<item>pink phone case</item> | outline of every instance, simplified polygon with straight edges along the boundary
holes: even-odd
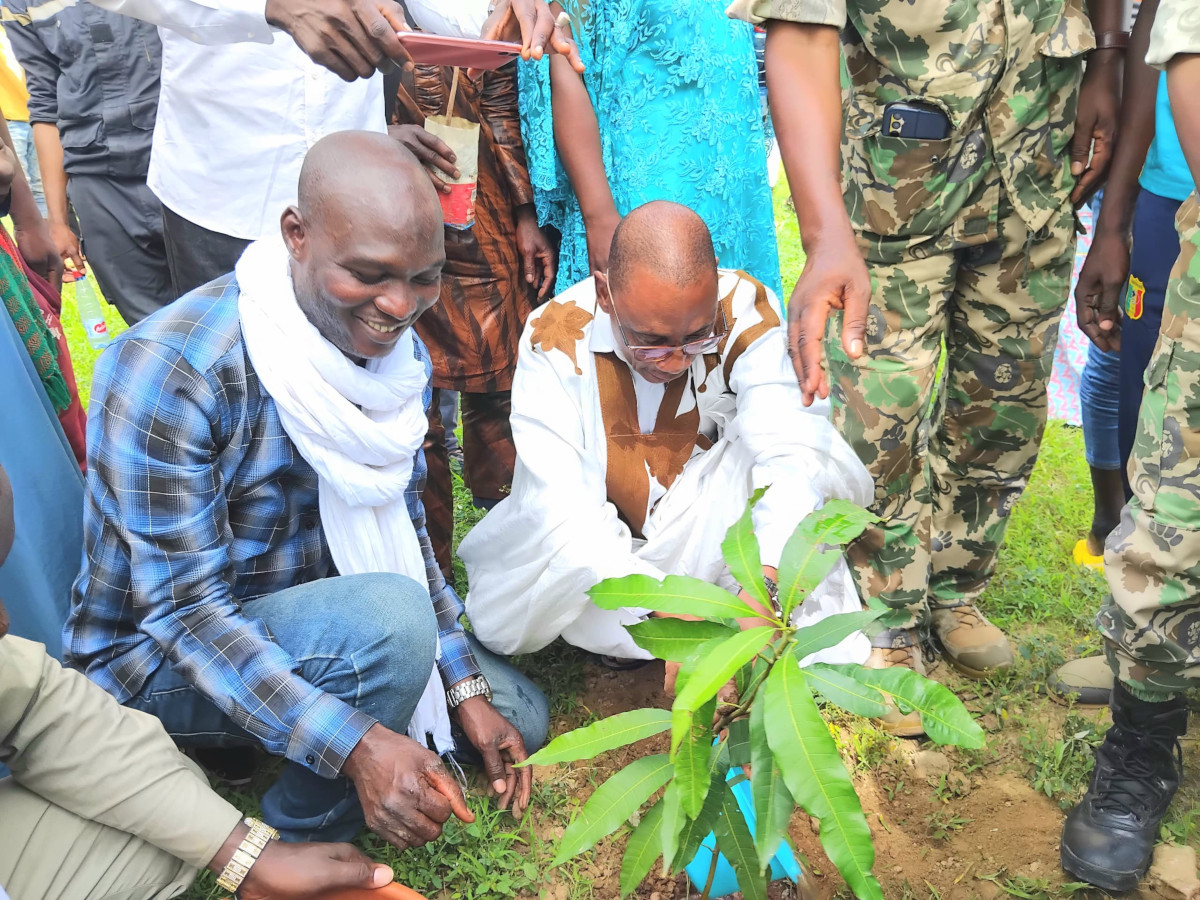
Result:
[[[514,43],[444,36],[414,32],[399,32],[398,37],[415,63],[490,70],[505,65],[520,55],[521,45]]]

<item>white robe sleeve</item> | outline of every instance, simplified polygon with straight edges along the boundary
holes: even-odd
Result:
[[[518,456],[511,495],[486,515],[461,544],[458,552],[465,564],[471,589],[465,604],[476,637],[492,651],[508,654],[536,651],[550,643],[591,605],[585,591],[606,578],[644,573],[660,580],[666,574],[635,556],[630,532],[607,497],[604,468],[595,448],[585,447],[584,417],[595,413],[580,404],[595,402],[590,384],[581,392],[568,387],[563,380],[579,378],[569,358],[559,350],[538,351],[529,344],[532,321],[526,326],[513,385],[511,423]]]
[[[873,486],[869,474],[844,439],[838,435],[829,419],[829,402],[818,400],[806,408],[786,349],[784,328],[771,329],[746,349],[732,366],[728,388],[736,395],[737,416],[733,424],[754,455],[753,481],[756,488],[771,486],[754,510],[755,528],[764,565],[777,566],[786,542],[804,516],[833,498],[844,498],[864,506],[872,500]],[[750,309],[745,309],[742,322],[758,321]],[[768,298],[774,310],[780,307],[768,289]],[[744,292],[752,302],[753,291]]]

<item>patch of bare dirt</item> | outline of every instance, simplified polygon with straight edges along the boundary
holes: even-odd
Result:
[[[1055,801],[1035,790],[1025,776],[1031,769],[1020,753],[1020,734],[1036,726],[1056,735],[1068,710],[1044,698],[1025,698],[1007,709],[1004,721],[986,706],[974,687],[939,666],[934,675],[961,693],[990,732],[986,751],[969,762],[952,748],[939,748],[929,742],[895,739],[882,762],[854,777],[878,852],[875,870],[887,898],[940,898],[944,900],[983,900],[1011,896],[996,883],[1015,878],[1044,892],[1034,897],[1053,896],[1059,886],[1074,881],[1059,868],[1059,839],[1064,815]],[[662,664],[652,663],[632,671],[614,672],[589,663],[582,707],[600,718],[642,706],[670,707],[662,688]],[[803,855],[810,880],[799,891],[786,884],[772,885],[772,900],[831,900],[845,885],[821,849],[816,822],[799,810],[792,821],[790,834]],[[590,762],[537,773],[542,777],[566,777],[575,784],[574,794],[582,802],[599,783],[635,757],[668,749],[665,734]],[[594,880],[594,898],[617,898],[623,841],[603,841],[582,871]],[[1200,721],[1184,742],[1186,782],[1177,801],[1195,804],[1200,795]],[[656,868],[634,895],[639,900],[682,900],[691,894],[685,877],[662,878]],[[1172,895],[1147,886],[1129,897],[1161,900]],[[1107,711],[1084,713],[1107,725]],[[948,768],[947,785],[940,778]],[[542,896],[555,897],[551,888]]]

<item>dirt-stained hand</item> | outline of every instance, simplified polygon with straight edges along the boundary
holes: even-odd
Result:
[[[342,771],[353,781],[369,828],[400,850],[421,846],[440,837],[444,824],[452,814],[468,824],[476,818],[467,807],[459,786],[443,766],[438,756],[408,737],[395,733],[376,723],[363,737],[347,759]]]
[[[527,755],[520,732],[482,695],[464,700],[456,710],[458,720],[469,741],[482,755],[491,791],[497,798],[498,808],[505,809],[511,803],[511,813],[516,818],[520,818],[531,801],[532,771],[530,767],[515,768],[513,764],[525,761]]]

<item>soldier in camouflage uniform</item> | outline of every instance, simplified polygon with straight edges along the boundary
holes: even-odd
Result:
[[[876,479],[874,508],[885,522],[852,548],[861,590],[898,610],[874,641],[873,666],[902,665],[923,671],[919,640],[930,627],[951,664],[975,678],[1013,662],[1007,639],[974,605],[992,575],[1010,512],[1033,468],[1046,417],[1046,389],[1074,254],[1073,186],[1078,200],[1102,176],[1116,119],[1122,12],[1121,0],[1090,0],[1091,23],[1079,0],[735,0],[729,14],[768,21],[767,64],[769,99],[808,258],[789,307],[793,356],[807,402],[832,390],[836,423]],[[921,734],[919,715],[892,712],[883,724],[899,735]],[[842,27],[845,72],[839,88],[836,29]],[[821,339],[827,327],[828,381],[821,367]]]
[[[1159,338],[1149,365],[1129,472],[1133,496],[1106,543],[1105,568],[1112,594],[1098,618],[1116,680],[1111,701],[1113,724],[1100,748],[1088,792],[1065,822],[1061,843],[1062,864],[1068,872],[1108,891],[1135,889],[1149,864],[1160,825],[1181,779],[1179,738],[1186,732],[1188,711],[1182,692],[1200,684],[1200,204],[1195,191],[1176,214],[1182,248],[1167,289]],[[1174,120],[1193,176],[1200,185],[1200,4],[1193,0],[1161,0],[1153,28],[1147,62],[1166,67]]]

